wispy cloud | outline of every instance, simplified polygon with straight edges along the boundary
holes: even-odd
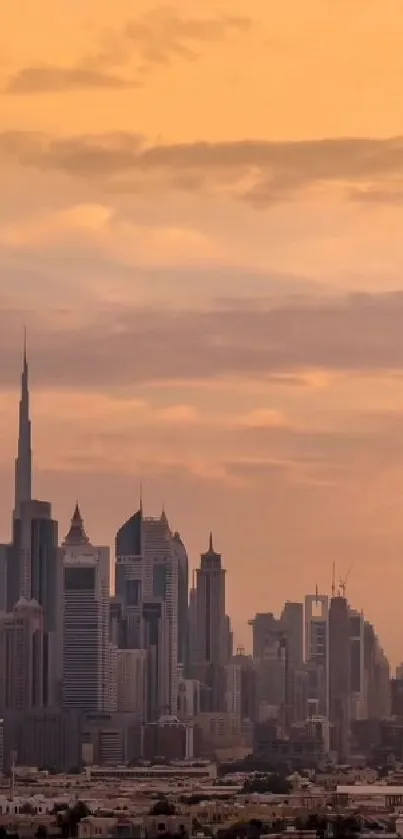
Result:
[[[11,95],[53,94],[78,91],[133,88],[143,83],[145,77],[153,68],[171,63],[175,60],[194,60],[199,57],[200,49],[208,43],[219,42],[235,34],[246,33],[252,26],[250,18],[237,16],[193,17],[180,15],[173,7],[165,6],[153,10],[147,14],[131,20],[119,31],[106,33],[103,39],[104,43],[97,52],[90,54],[71,66],[38,63],[20,68],[8,79],[4,92]],[[125,66],[132,68],[128,78],[116,73],[116,69]]]
[[[76,178],[84,178],[115,192],[139,192],[143,190],[174,189],[189,191],[205,190],[222,192],[259,208],[292,198],[302,190],[330,183],[339,186],[350,199],[376,202],[395,201],[403,179],[403,138],[376,139],[368,138],[343,138],[280,142],[249,140],[215,143],[205,142],[150,145],[140,136],[126,132],[56,138],[15,131],[0,133],[0,161],[15,160],[22,164],[33,166],[43,171],[56,170]]]
[[[130,21],[121,34],[132,43],[146,65],[167,64],[176,59],[192,60],[198,57],[200,47],[207,43],[218,42],[228,37],[248,31],[252,25],[251,19],[246,16],[233,16],[229,15],[210,17],[194,17],[181,15],[173,7],[165,6],[153,10],[143,17]]]
[[[342,371],[371,375],[384,371],[402,372],[403,368],[403,343],[401,339],[401,324],[403,320],[403,293],[379,295],[351,295],[337,300],[316,298],[284,301],[278,304],[256,300],[256,305],[243,311],[236,302],[233,308],[171,309],[156,306],[138,307],[129,304],[100,307],[96,302],[84,314],[79,306],[69,311],[31,311],[30,320],[39,379],[43,386],[73,387],[107,391],[149,382],[217,379],[230,376],[273,381],[277,376],[303,374],[314,370],[313,385],[317,390],[317,371]],[[14,380],[13,360],[17,338],[16,331],[25,316],[17,308],[0,313],[0,349],[4,362],[0,371],[4,386]],[[249,424],[256,426],[272,424],[274,414],[249,415]]]
[[[36,65],[22,68],[9,78],[5,91],[9,94],[21,95],[48,94],[94,89],[122,89],[136,86],[135,82],[111,73],[93,69],[83,66],[63,67],[55,65]]]

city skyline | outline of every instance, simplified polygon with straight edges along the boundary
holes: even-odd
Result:
[[[60,547],[64,557],[62,565],[69,562],[69,551],[73,551],[72,560],[97,565],[103,555],[103,597],[109,590],[108,605],[117,594],[117,603],[124,604],[125,620],[132,621],[131,630],[124,629],[125,641],[129,648],[142,648],[140,623],[144,604],[162,596],[164,603],[168,590],[168,611],[163,620],[168,620],[163,632],[170,647],[174,633],[174,659],[186,667],[192,659],[201,667],[221,665],[231,660],[235,650],[231,615],[226,613],[225,579],[227,570],[222,564],[222,555],[215,550],[210,530],[207,551],[199,553],[193,569],[179,531],[172,529],[167,518],[164,502],[157,518],[144,515],[143,498],[143,480],[139,484],[138,508],[116,531],[114,554],[109,547],[94,548],[86,533],[78,499],[76,501],[68,532]],[[8,613],[11,614],[20,594],[27,603],[31,594],[42,592],[44,615],[52,614],[51,629],[56,630],[57,618],[51,592],[57,578],[58,522],[51,519],[51,503],[35,500],[32,493],[33,478],[32,429],[30,408],[31,402],[26,326],[24,334],[18,419],[17,456],[15,460],[13,530],[9,556],[5,555],[7,567],[5,582]],[[317,608],[341,598],[347,611],[364,619],[364,611],[356,612],[347,598],[347,583],[354,565],[354,559],[344,577],[336,582],[336,563],[332,567],[331,593],[319,592],[317,584],[315,593],[302,595],[301,602],[294,603],[287,597],[280,621],[285,617],[288,607],[302,607],[298,619],[310,622],[313,607]],[[153,574],[167,561],[167,552],[172,551],[169,569],[163,568],[163,578],[157,584]],[[47,546],[43,557],[40,545],[44,537],[37,529],[39,521],[42,528],[47,521],[50,527],[45,538]],[[273,605],[264,612],[256,612],[256,618],[276,620]],[[307,638],[303,651],[308,661],[311,654],[311,643]],[[177,705],[176,686],[174,700],[170,699],[171,713]],[[253,655],[254,640],[248,646],[247,655]],[[236,648],[243,655],[245,651],[242,641]],[[73,638],[76,643],[80,636],[74,628]],[[81,692],[73,691],[77,702]],[[26,522],[20,530],[20,518]],[[49,660],[54,668],[53,653]],[[176,673],[177,664],[169,669]],[[254,622],[251,618],[247,623],[253,627]],[[169,599],[174,590],[174,601]],[[45,625],[49,631],[48,617]]]
[[[37,0],[34,12],[18,1],[6,0],[0,33],[0,170],[5,198],[0,209],[0,536],[6,542],[10,529],[22,323],[28,328],[35,470],[34,497],[52,499],[53,514],[65,534],[77,495],[94,542],[112,546],[116,528],[136,507],[142,479],[146,512],[157,516],[165,502],[169,521],[182,533],[193,569],[207,546],[210,529],[228,572],[228,602],[237,641],[251,647],[247,622],[256,611],[279,611],[285,599],[298,600],[311,590],[330,591],[333,561],[341,579],[355,560],[348,584],[348,598],[375,626],[394,665],[403,658],[403,633],[399,627],[403,542],[403,340],[401,204],[403,153],[400,81],[403,8],[398,0],[329,3],[318,0],[280,4],[267,0],[207,0],[200,11],[176,0],[166,8],[150,0],[103,2],[87,0],[64,7],[49,0]]]

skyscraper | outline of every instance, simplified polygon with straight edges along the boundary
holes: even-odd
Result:
[[[122,634],[125,648],[134,649],[142,647],[141,631],[143,558],[143,518],[141,505],[139,510],[127,520],[117,532],[115,542],[115,595],[122,605],[122,616],[124,623],[124,628]]]
[[[111,693],[111,669],[109,634],[109,585],[110,581],[109,548],[92,546],[86,534],[78,505],[76,505],[69,532],[64,541],[62,549],[63,583],[62,638],[62,699],[64,708],[92,712],[108,711],[113,703]]]
[[[29,600],[36,600],[43,609],[44,649],[43,699],[45,704],[56,704],[57,648],[57,640],[58,614],[61,607],[58,578],[58,524],[52,518],[50,502],[31,500],[21,502],[18,518],[14,518],[14,535],[11,556],[14,568],[18,568],[19,586],[19,595]],[[13,609],[14,603],[9,602],[9,610]]]
[[[327,595],[317,593],[305,596],[305,660],[308,666],[307,670],[308,674],[307,699],[317,701],[317,713],[328,717],[329,713],[329,599]]]
[[[32,496],[32,462],[31,439],[31,425],[29,411],[29,390],[28,367],[26,343],[26,339],[24,340],[23,361],[23,366],[21,380],[21,393],[19,407],[19,420],[18,451],[15,463],[15,492],[14,515],[19,518],[22,502],[30,501]]]
[[[225,577],[226,573],[222,566],[221,555],[214,550],[212,535],[210,533],[209,548],[201,557],[200,567],[196,572],[197,652],[197,667],[193,674],[208,687],[210,693],[209,710],[222,712],[226,707],[225,699],[226,687],[226,679],[225,666],[228,660],[228,649],[229,645],[228,628],[225,606]]]
[[[189,564],[187,552],[179,533],[175,532],[172,537],[173,547],[178,559],[178,662],[183,665],[184,670],[187,674],[189,661]]]
[[[42,610],[37,602],[21,598],[15,606],[12,612],[0,615],[0,711],[11,710],[27,711],[34,707],[40,708],[43,703],[43,627]]]
[[[303,662],[303,603],[291,602],[287,601],[284,606],[280,620],[287,647],[287,675],[288,683],[286,687],[285,706],[285,718],[287,727],[296,719],[296,692],[297,672],[301,669]]]
[[[329,613],[329,698],[330,720],[333,724],[335,733],[334,746],[339,756],[339,760],[345,760],[348,754],[348,739],[350,727],[350,636],[349,607],[345,596],[338,595],[331,598]]]
[[[366,717],[365,696],[364,664],[364,614],[351,609],[349,610],[350,662],[350,697],[351,719],[361,719]]]
[[[225,577],[226,573],[222,566],[222,556],[214,550],[212,535],[210,533],[209,547],[206,553],[202,554],[200,568],[196,570],[197,586],[197,622],[199,645],[199,658],[202,663],[225,665],[227,661],[228,641],[228,626],[226,618],[225,601]]]
[[[21,377],[21,389],[19,405],[19,420],[17,454],[15,462],[15,492],[12,531],[12,544],[6,547],[7,561],[7,610],[11,611],[23,593],[22,578],[22,570],[20,566],[20,556],[14,545],[15,539],[15,519],[20,520],[22,504],[30,501],[32,496],[32,462],[31,439],[31,425],[29,409],[29,384],[26,340],[24,339],[22,376]]]
[[[143,518],[143,540],[142,604],[143,616],[147,630],[143,645],[147,647],[150,642],[151,623],[148,616],[153,615],[153,623],[157,620],[156,611],[158,611],[158,632],[155,624],[152,634],[154,646],[158,635],[159,705],[158,712],[177,715],[178,697],[178,618],[179,566],[178,545],[174,540],[164,511],[159,518]],[[149,662],[149,678],[152,678],[152,668]],[[160,606],[159,610],[155,609],[156,604]],[[149,702],[151,697],[149,691]]]

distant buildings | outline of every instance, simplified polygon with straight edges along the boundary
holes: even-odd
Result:
[[[58,547],[58,525],[52,515],[51,503],[32,498],[32,452],[27,351],[24,345],[11,543],[0,545],[0,662],[1,764],[9,767],[13,753],[26,763],[65,769],[95,762],[113,766],[143,757],[190,757],[197,754],[210,758],[244,756],[254,746],[257,756],[280,763],[286,759],[298,765],[311,765],[329,755],[344,760],[363,744],[376,755],[403,744],[403,692],[401,674],[390,684],[389,664],[372,625],[348,603],[345,593],[307,594],[303,602],[286,602],[279,618],[269,611],[256,614],[251,621],[253,654],[234,653],[231,621],[226,609],[226,571],[211,534],[207,551],[202,553],[189,590],[189,559],[183,539],[170,525],[164,510],[158,517],[145,517],[142,503],[117,531],[115,542],[115,592],[111,597],[109,548],[96,546],[88,539],[77,503],[65,541]],[[389,720],[391,711],[402,723]]]

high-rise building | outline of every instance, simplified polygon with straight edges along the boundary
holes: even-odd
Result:
[[[287,667],[288,683],[286,687],[286,721],[289,726],[297,717],[296,673],[301,670],[303,662],[303,604],[296,602],[286,602],[281,615],[280,620],[287,646]]]
[[[115,541],[115,553],[116,557],[115,572],[115,593],[122,605],[123,634],[124,646],[131,649],[141,647],[142,643],[141,633],[142,607],[143,548],[143,515],[141,505],[139,510],[124,523],[117,533]]]
[[[183,667],[186,674],[188,672],[189,664],[189,564],[187,552],[179,533],[175,532],[172,537],[173,547],[178,559],[178,661]]]
[[[197,581],[197,631],[199,646],[198,656],[201,663],[223,665],[227,664],[228,646],[228,625],[225,607],[225,578],[226,572],[222,566],[222,558],[214,549],[211,533],[208,551],[201,555],[201,564],[196,573]]]
[[[7,580],[9,556],[11,545],[7,544],[0,544],[0,612],[5,612],[8,610],[7,595]]]
[[[20,519],[22,504],[31,501],[32,493],[32,462],[31,439],[31,426],[29,406],[29,385],[28,366],[26,346],[26,340],[24,340],[23,361],[19,407],[19,422],[17,456],[15,462],[15,479],[14,502],[12,533],[12,542],[7,551],[7,611],[11,611],[19,599],[24,595],[23,586],[23,570],[20,566],[21,558],[18,549],[14,546],[15,536],[15,519]],[[30,597],[29,592],[25,592],[25,596]]]
[[[157,600],[144,601],[142,605],[142,634],[144,647],[147,653],[146,671],[147,677],[146,698],[147,696],[146,715],[147,721],[151,722],[159,718],[171,706],[170,651],[170,624],[166,614],[165,602],[161,599]]]
[[[256,718],[262,722],[269,718],[275,718],[285,722],[288,685],[288,652],[287,643],[282,622],[270,612],[256,614],[254,618],[249,621],[253,634],[253,658],[256,671]]]
[[[226,676],[225,667],[229,660],[230,632],[225,607],[225,579],[226,573],[222,565],[221,555],[214,550],[212,537],[210,533],[209,549],[201,557],[200,567],[196,572],[196,638],[195,665],[193,669],[193,675],[202,682],[205,688],[202,697],[202,709],[214,712],[221,712],[226,710]]]
[[[21,383],[21,393],[19,407],[19,422],[18,451],[15,463],[15,491],[14,514],[17,518],[20,515],[22,502],[30,501],[32,496],[32,462],[31,439],[31,425],[29,411],[29,389],[28,368],[26,342],[24,339],[23,364]]]
[[[42,610],[37,602],[21,598],[17,603],[11,613],[3,613],[0,617],[0,708],[2,712],[9,710],[17,711],[22,710],[27,711],[34,707],[41,707],[43,703],[43,619]]]
[[[110,711],[110,681],[111,669],[109,631],[110,578],[109,555],[109,548],[93,546],[86,535],[82,518],[77,504],[71,522],[71,526],[62,546],[63,587],[62,632],[62,700],[64,708],[90,712]]]
[[[136,714],[144,722],[147,705],[147,650],[141,649],[119,649],[117,652],[117,711],[121,713]]]
[[[308,665],[308,700],[317,700],[317,713],[324,716],[329,717],[329,599],[327,595],[322,595],[316,592],[305,596],[305,660]]]
[[[157,673],[153,676],[153,662],[148,662],[148,676],[154,684],[158,684],[158,708],[154,708],[154,714],[168,713],[176,715],[178,703],[178,621],[179,566],[178,545],[174,540],[165,512],[158,518],[143,518],[143,563],[142,586],[142,608],[144,633],[142,646],[146,648],[152,645],[154,666],[158,668],[158,680]],[[148,697],[149,703],[154,701],[149,691]],[[156,610],[154,605],[159,605],[160,609]]]
[[[14,534],[13,543],[10,549],[13,563],[19,570],[20,596],[29,600],[33,599],[39,603],[43,611],[44,651],[43,700],[45,705],[55,705],[57,698],[57,677],[58,647],[57,630],[61,605],[59,594],[60,589],[58,575],[59,570],[58,559],[58,523],[52,519],[50,503],[41,501],[21,501],[19,508],[19,516],[14,518]],[[9,602],[9,610],[13,607]]]
[[[348,603],[344,596],[338,595],[331,598],[329,613],[329,698],[330,720],[334,727],[333,747],[337,752],[340,760],[345,760],[349,752],[350,710],[350,615]]]
[[[281,625],[279,620],[270,612],[265,613],[257,613],[253,619],[249,620],[249,624],[252,628],[252,654],[254,659],[261,660],[264,656],[264,652],[266,648],[271,646],[273,642],[273,638],[277,639],[281,631]]]
[[[198,630],[197,621],[197,600],[196,577],[196,573],[193,569],[192,576],[192,584],[189,593],[189,609],[188,613],[189,629],[189,666],[191,673],[195,663],[198,662],[199,658]]]
[[[226,712],[237,715],[241,720],[242,708],[242,669],[240,664],[234,661],[226,665],[225,669],[226,677],[226,692],[225,696],[226,700]]]
[[[362,719],[367,717],[367,712],[365,700],[364,659],[364,614],[351,609],[349,611],[349,625],[350,647],[349,659],[350,661],[350,714],[351,720]]]

